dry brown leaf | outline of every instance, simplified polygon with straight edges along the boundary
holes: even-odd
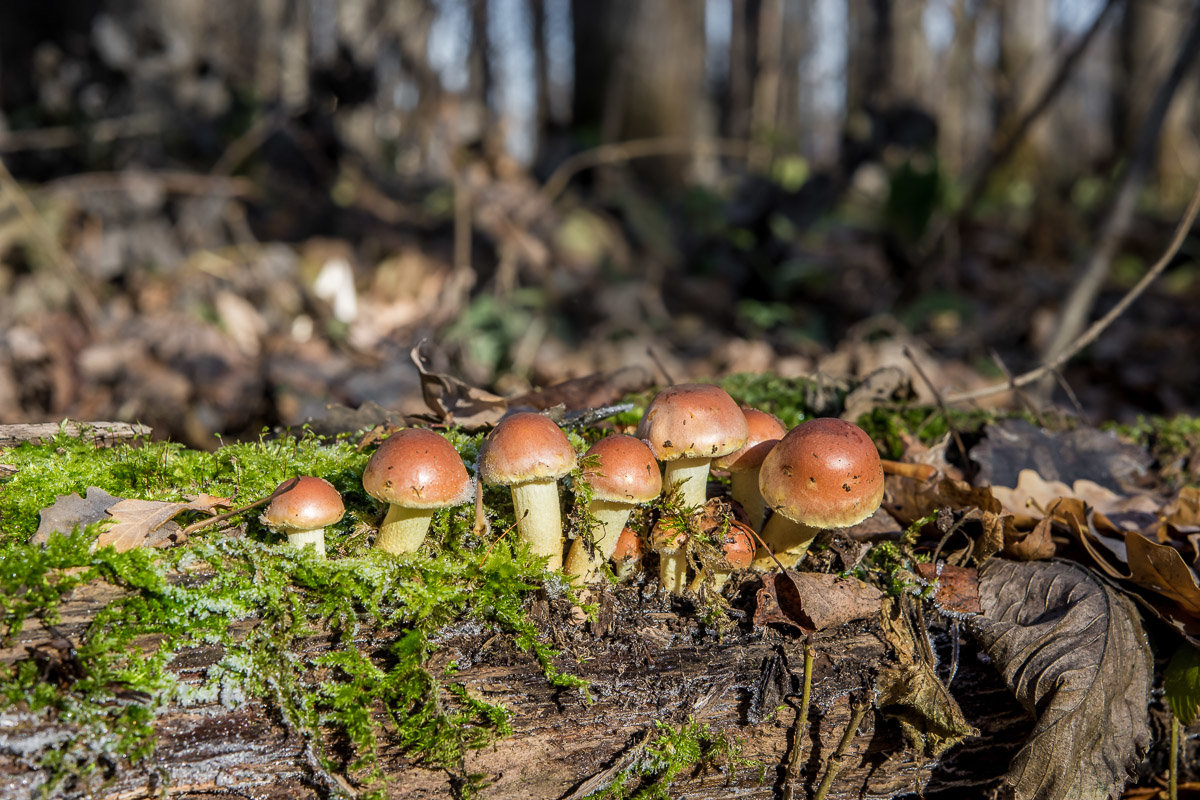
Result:
[[[955,566],[942,562],[937,564],[921,563],[916,565],[916,575],[926,585],[937,581],[933,599],[935,607],[938,611],[952,615],[964,615],[981,613],[977,569]]]
[[[1008,795],[1019,800],[1096,800],[1115,796],[1145,752],[1150,740],[1148,711],[1153,662],[1140,617],[1129,599],[1080,565],[1065,561],[1022,563],[992,559],[980,569],[983,613],[970,618],[969,626],[1004,677],[1015,697],[1039,718],[1033,734],[1012,762],[1007,777]]]
[[[184,511],[208,511],[229,505],[228,499],[202,494],[183,502],[150,501],[117,498],[96,487],[89,487],[82,498],[76,494],[59,496],[54,504],[41,512],[41,523],[31,542],[43,545],[52,532],[68,533],[76,528],[99,522],[113,522],[97,536],[96,547],[113,546],[118,552],[141,547],[159,547],[173,544],[172,538],[181,528],[172,519]]]
[[[919,650],[901,602],[889,597],[883,601],[883,629],[888,642],[896,653],[899,665],[882,669],[876,677],[876,702],[882,712],[898,720],[906,740],[914,747],[934,758],[966,737],[978,735],[978,731],[967,722],[958,704],[929,663],[917,656]]]
[[[767,573],[763,575],[763,586],[758,593],[753,623],[758,627],[773,623],[790,625],[806,632],[818,631],[872,615],[879,610],[882,593],[876,588],[854,578],[840,578],[836,575],[786,570],[782,573]]]
[[[156,547],[169,546],[181,527],[172,519],[183,511],[210,511],[218,507],[228,507],[229,499],[203,494],[187,502],[170,502],[123,499],[106,510],[114,523],[106,528],[97,538],[96,547],[113,546],[118,552],[143,547]]]
[[[502,397],[470,385],[459,379],[447,374],[433,372],[429,369],[422,351],[424,341],[412,348],[409,355],[419,371],[423,398],[426,404],[434,414],[434,421],[445,424],[454,424],[469,430],[476,430],[493,425],[505,414],[508,408],[508,401]]]
[[[1125,535],[1127,559],[1131,580],[1140,586],[1147,588],[1173,600],[1186,612],[1194,617],[1200,618],[1200,586],[1197,582],[1197,576],[1174,547],[1157,543],[1136,532],[1130,532]]]

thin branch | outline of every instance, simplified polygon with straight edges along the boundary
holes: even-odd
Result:
[[[1075,283],[1061,310],[1058,327],[1041,356],[1051,359],[1073,340],[1084,327],[1121,244],[1132,222],[1141,189],[1150,171],[1164,122],[1174,97],[1190,68],[1200,56],[1200,9],[1194,13],[1188,30],[1182,37],[1170,72],[1157,91],[1140,130],[1120,185],[1098,227],[1098,242],[1086,266]]]
[[[672,137],[633,140],[602,145],[574,155],[562,162],[549,177],[539,193],[536,208],[544,208],[552,204],[565,190],[571,179],[580,172],[597,167],[643,158],[700,153],[743,159],[748,158],[754,145],[749,141],[730,139],[696,139]]]
[[[1067,84],[1080,60],[1098,34],[1110,12],[1120,4],[1120,0],[1108,0],[1099,12],[1088,29],[1063,56],[1051,80],[1046,83],[1041,93],[1014,124],[1002,133],[998,132],[982,163],[975,170],[956,216],[938,228],[930,239],[930,244],[925,248],[926,252],[932,251],[940,241],[948,228],[970,214],[985,192],[989,178],[997,168],[1009,160],[1038,119],[1048,110]]]
[[[1010,382],[1005,382],[967,392],[950,395],[944,399],[947,404],[956,404],[986,398],[1034,383],[1053,373],[1078,353],[1096,340],[1149,286],[1169,265],[1184,243],[1200,211],[1200,182],[1196,189],[1167,249],[1149,270],[1108,313],[1094,323],[1072,343],[1055,356],[1036,368],[1013,378]]]

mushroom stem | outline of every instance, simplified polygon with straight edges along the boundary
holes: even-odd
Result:
[[[759,468],[734,471],[730,471],[732,498],[740,504],[746,512],[751,527],[756,531],[760,531],[765,515],[765,502],[762,497],[759,487]]]
[[[688,565],[685,548],[681,546],[675,549],[660,551],[660,567],[659,572],[661,587],[673,595],[682,595],[687,587],[687,577]]]
[[[292,546],[298,548],[309,546],[313,547],[319,557],[324,558],[326,554],[324,538],[324,527],[315,529],[302,531],[292,531],[287,533],[289,544]]]
[[[698,593],[706,578],[711,575],[712,585],[712,591],[717,594],[721,592],[732,573],[732,570],[717,568],[709,570],[701,569],[691,584],[690,589],[691,593]]]
[[[704,457],[684,457],[664,463],[664,484],[668,487],[678,485],[678,500],[685,507],[701,507],[706,501],[707,481],[711,459]]]
[[[565,570],[567,574],[579,577],[583,583],[590,582],[595,577],[599,564],[611,558],[619,538],[633,507],[628,503],[600,500],[592,500],[588,506],[588,514],[596,521],[586,536],[582,535],[576,538],[567,556]]]
[[[425,538],[435,509],[408,508],[393,503],[389,505],[389,509],[381,526],[375,543],[376,547],[390,553],[396,554],[414,552],[419,549]]]
[[[557,479],[547,478],[513,485],[511,489],[519,539],[529,545],[532,555],[549,557],[547,565],[549,571],[561,570],[563,564],[562,547],[562,528]]]
[[[813,539],[820,533],[820,529],[792,521],[782,514],[776,512],[767,523],[762,533],[763,539],[775,554],[776,559],[786,568],[791,568],[804,557]],[[775,562],[764,549],[754,559],[752,567],[759,570],[768,570],[776,567]]]

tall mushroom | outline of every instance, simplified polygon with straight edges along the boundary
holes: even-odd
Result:
[[[681,384],[664,389],[653,399],[638,427],[637,436],[647,441],[658,460],[664,463],[664,484],[668,487],[679,485],[679,500],[684,506],[697,507],[705,503],[710,460],[737,451],[745,443],[747,435],[746,418],[731,397],[718,386],[707,384]]]
[[[324,529],[342,519],[344,512],[344,505],[340,494],[332,484],[322,478],[310,476],[303,476],[285,481],[277,487],[275,496],[260,517],[263,524],[276,531],[286,533],[290,544],[295,547],[312,547],[320,557],[325,557]]]
[[[534,555],[548,557],[548,570],[562,569],[562,527],[557,480],[570,472],[576,463],[574,450],[562,430],[546,416],[531,412],[517,412],[504,417],[485,439],[479,456],[479,475],[485,484],[511,486],[519,539],[527,544]]]
[[[763,538],[784,566],[789,568],[803,558],[813,538],[823,529],[849,527],[872,515],[880,505],[884,490],[883,468],[876,447],[864,431],[851,423],[835,418],[820,418],[807,421],[788,432],[766,456],[760,470],[760,490],[765,501],[775,512],[763,530]],[[768,556],[762,555],[755,559],[755,567],[768,568],[774,563]]]
[[[582,479],[591,488],[592,498],[588,505],[588,514],[594,521],[592,528],[575,539],[567,556],[565,571],[586,583],[595,576],[598,564],[609,559],[613,554],[618,539],[633,508],[658,496],[662,488],[662,478],[653,454],[646,444],[632,436],[616,434],[600,439],[584,454]]]
[[[363,473],[363,489],[375,499],[389,505],[374,546],[390,553],[416,552],[425,539],[434,513],[439,509],[468,502],[471,498],[473,486],[460,456],[445,438],[427,429],[409,428],[397,432],[385,440],[371,456]]]
[[[728,470],[731,478],[731,495],[745,510],[752,528],[757,531],[761,529],[765,513],[765,505],[759,487],[759,470],[766,455],[785,434],[786,429],[781,421],[773,415],[744,405],[741,409],[747,422],[748,433],[746,442],[739,450],[713,460],[713,467]]]

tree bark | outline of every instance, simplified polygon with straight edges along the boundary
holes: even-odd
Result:
[[[574,25],[575,81],[572,122],[576,130],[596,136],[603,142],[662,137],[695,139],[703,129],[705,93],[705,38],[704,5],[690,0],[665,0],[649,3],[638,0],[615,0],[603,4],[577,0],[572,5]],[[690,163],[686,157],[653,159],[633,164],[632,168],[652,179],[677,184],[686,178]]]
[[[888,660],[888,649],[876,620],[851,623],[817,635],[811,712],[806,725],[794,725],[802,659],[800,637],[784,630],[736,628],[721,635],[703,627],[690,607],[628,587],[601,595],[598,621],[572,625],[565,602],[535,603],[532,612],[563,652],[559,667],[590,680],[591,705],[579,694],[551,688],[534,660],[489,631],[447,633],[428,667],[436,675],[453,660],[464,667],[454,676],[472,694],[511,709],[512,734],[483,749],[468,752],[460,772],[487,777],[481,798],[573,798],[605,786],[620,765],[634,763],[644,744],[658,736],[657,721],[676,727],[692,719],[739,741],[741,761],[708,771],[682,775],[671,787],[671,797],[710,800],[728,797],[733,786],[741,798],[774,798],[793,730],[804,736],[799,789],[814,790],[848,722],[851,698],[868,697],[873,673]],[[166,796],[284,798],[324,798],[334,786],[356,788],[353,774],[322,775],[309,741],[262,701],[255,700],[239,706],[168,707],[156,718],[157,751],[138,766],[119,765],[110,781],[92,796],[125,800],[155,796],[165,783]],[[953,687],[971,721],[985,732],[937,763],[903,746],[896,723],[871,710],[852,743],[845,767],[833,785],[829,798],[884,798],[925,789],[948,798],[994,784],[1029,724],[992,670],[965,654]],[[77,642],[95,613],[122,591],[104,582],[78,587],[63,606],[59,623],[49,630],[32,619],[0,657],[5,664],[29,657],[29,649]],[[0,715],[5,738],[0,753],[0,796],[17,796],[35,777],[28,766],[32,757],[69,729],[10,708]],[[454,795],[447,772],[415,763],[385,739],[381,748],[390,797],[440,798]],[[172,668],[184,682],[197,683],[223,653],[215,646],[185,653],[172,660]],[[331,647],[330,638],[316,635],[296,649],[311,657]],[[156,644],[150,637],[141,646],[150,651]]]

